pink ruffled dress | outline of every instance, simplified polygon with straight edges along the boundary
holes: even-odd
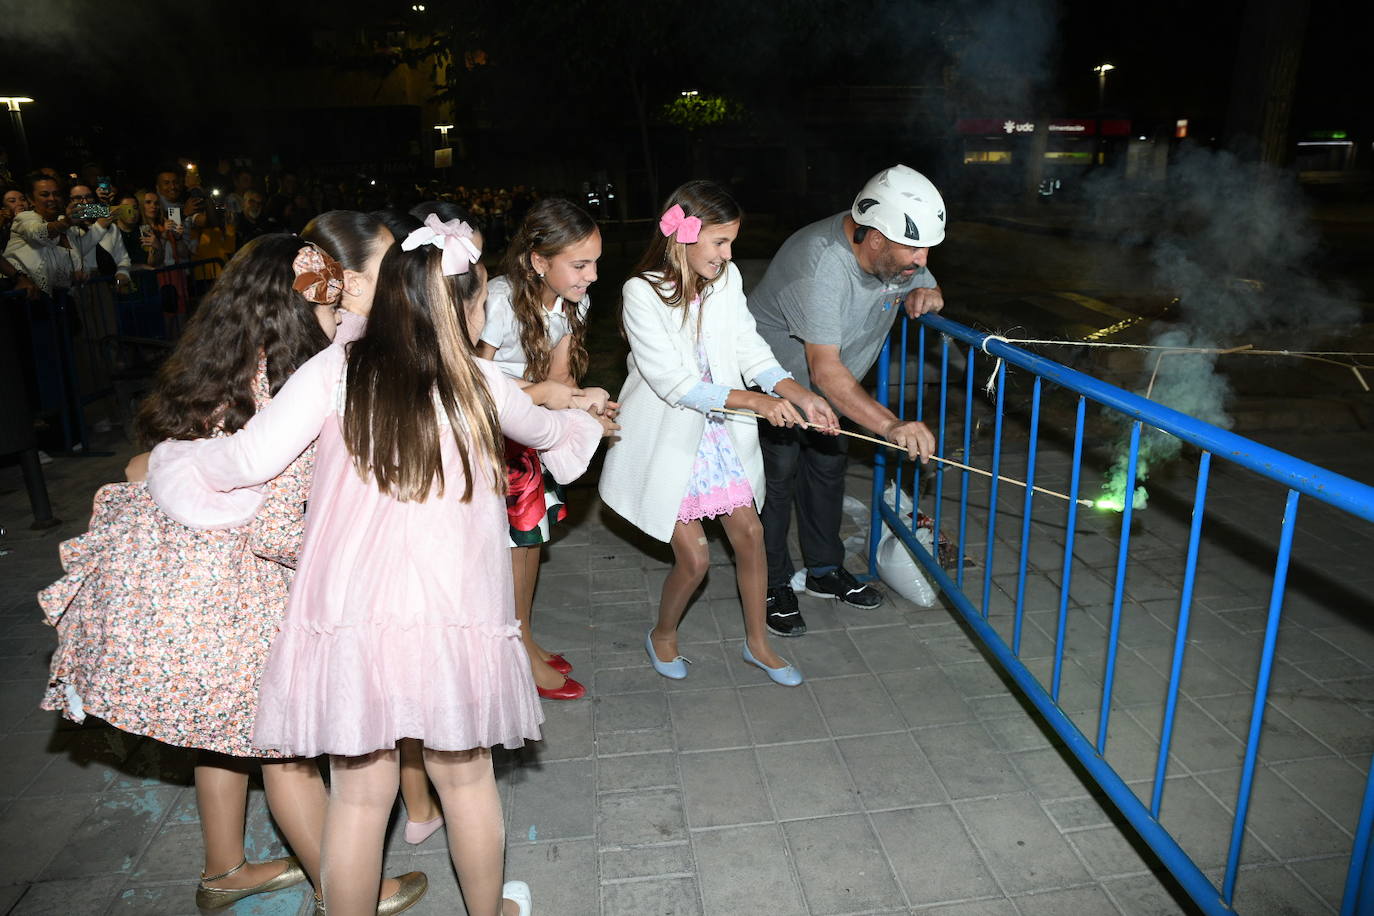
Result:
[[[355,471],[340,430],[346,361],[342,348],[331,347],[300,368],[269,406],[235,436],[213,441],[162,443],[151,455],[148,484],[155,501],[169,514],[187,524],[232,524],[253,495],[245,490],[274,475],[318,435],[316,462],[300,562],[280,634],[273,645],[262,680],[253,744],[289,754],[356,756],[391,747],[402,737],[420,738],[433,750],[462,750],[501,744],[511,748],[538,737],[542,716],[514,613],[505,501],[485,469],[478,472],[469,502],[460,501],[463,473],[454,436],[440,436],[447,490],[422,502],[398,502]],[[600,425],[584,412],[540,409],[492,364],[478,360],[507,436],[541,450],[547,469],[562,483],[581,475],[600,441]]]

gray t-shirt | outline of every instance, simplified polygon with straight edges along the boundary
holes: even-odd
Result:
[[[906,282],[888,286],[859,267],[843,228],[844,212],[801,228],[787,239],[770,263],[762,280],[748,295],[748,304],[760,333],[780,363],[802,384],[811,387],[804,344],[838,345],[841,363],[860,381],[876,361],[885,338],[902,309],[902,299],[911,289],[938,285],[929,271],[923,268]]]

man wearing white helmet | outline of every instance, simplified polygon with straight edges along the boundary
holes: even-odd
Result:
[[[859,192],[850,211],[834,215],[798,230],[783,244],[747,301],[759,330],[781,364],[801,383],[823,394],[838,413],[926,460],[934,449],[934,438],[925,424],[901,420],[864,390],[860,381],[872,367],[897,315],[903,311],[913,317],[943,308],[942,292],[926,267],[929,249],[944,239],[946,210],[939,192],[925,176],[902,164],[876,174]],[[844,550],[839,536],[847,459],[846,438],[761,425],[761,439],[768,490],[761,515],[768,561],[768,624],[771,631],[784,637],[806,632],[790,582],[795,570],[786,544],[793,505],[797,509],[800,545],[807,570],[806,593],[865,608],[876,607],[884,600],[877,590],[860,584],[843,566]]]

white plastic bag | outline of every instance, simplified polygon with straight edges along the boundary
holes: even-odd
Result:
[[[912,555],[901,541],[889,531],[884,534],[877,549],[877,570],[883,582],[903,597],[920,607],[928,608],[936,605],[936,593]],[[927,529],[917,529],[916,538],[928,551],[931,545],[931,535]]]

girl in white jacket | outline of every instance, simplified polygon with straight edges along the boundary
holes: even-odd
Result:
[[[668,200],[656,234],[623,290],[623,329],[631,347],[627,379],[620,396],[621,438],[608,449],[599,490],[605,504],[649,535],[671,544],[675,562],[663,586],[657,625],[646,634],[645,651],[657,673],[677,680],[687,676],[686,660],[677,652],[677,627],[710,564],[702,520],[719,517],[733,548],[746,635],[742,656],[780,685],[800,685],[803,675],[777,655],[769,644],[765,618],[766,563],[758,514],[766,490],[755,418],[719,412],[721,408],[750,411],[777,427],[809,421],[827,429],[838,429],[838,419],[824,399],[792,380],[757,333],[747,306],[738,270],[730,262],[732,244],[740,229],[741,210],[723,188],[709,181],[692,181],[677,189]]]

